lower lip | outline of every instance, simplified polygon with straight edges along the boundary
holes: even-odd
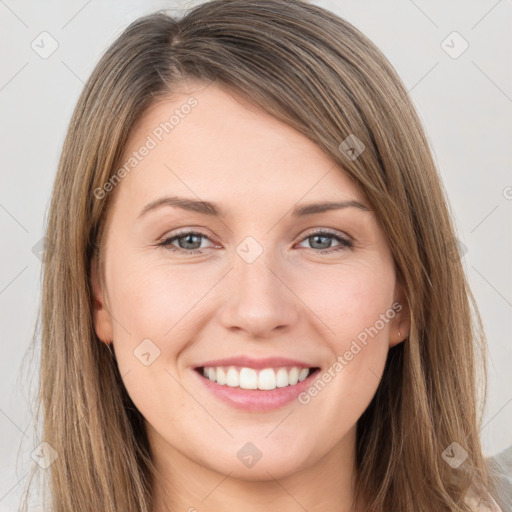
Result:
[[[284,406],[297,399],[298,395],[306,390],[319,373],[319,369],[316,369],[304,380],[296,384],[270,390],[250,390],[224,385],[220,385],[215,382],[209,380],[196,370],[194,372],[200,380],[204,386],[216,396],[225,402],[236,408],[252,412],[263,412],[277,409]]]

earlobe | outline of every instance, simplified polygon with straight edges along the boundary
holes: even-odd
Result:
[[[397,345],[405,340],[408,335],[409,334],[402,332],[399,327],[399,329],[398,330],[393,333],[393,332],[390,334],[389,345],[390,348],[395,347],[393,346]]]
[[[400,305],[400,308],[392,308],[397,312],[393,320],[390,324],[389,343],[390,348],[404,341],[409,336],[410,328],[410,311],[408,301],[403,286],[399,283],[397,283],[396,298],[393,304]]]
[[[108,344],[112,343],[113,337],[113,333],[111,317],[106,305],[103,292],[101,288],[98,272],[96,255],[94,256],[91,262],[91,278],[93,313],[93,319],[95,331],[99,339]]]

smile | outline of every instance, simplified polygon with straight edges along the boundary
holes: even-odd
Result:
[[[212,396],[231,407],[249,412],[259,413],[270,412],[295,402],[298,396],[310,386],[320,370],[320,367],[310,367],[290,365],[291,362],[273,361],[269,367],[270,360],[264,365],[260,362],[252,366],[236,365],[231,360],[229,364],[219,361],[214,365],[210,364],[196,367],[193,372],[199,380],[200,387]]]
[[[222,366],[215,367],[202,367],[197,369],[205,378],[219,385],[250,390],[271,390],[295,385],[305,380],[316,368],[301,368],[296,366],[275,368],[268,368],[256,369],[248,367]]]

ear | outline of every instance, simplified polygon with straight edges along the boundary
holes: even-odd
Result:
[[[410,328],[410,310],[405,290],[401,282],[397,281],[395,288],[394,300],[393,303],[392,308],[395,312],[395,316],[390,323],[389,344],[390,348],[404,341],[409,336]]]
[[[113,337],[112,319],[107,307],[104,295],[99,280],[97,258],[95,254],[91,262],[91,283],[93,294],[93,318],[95,331],[99,339],[108,344],[112,343]]]

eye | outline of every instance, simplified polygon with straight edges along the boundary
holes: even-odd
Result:
[[[203,239],[210,240],[207,236],[202,233],[193,231],[184,231],[166,239],[159,243],[158,245],[174,251],[185,252],[189,254],[201,254],[201,244]],[[178,242],[178,247],[172,244],[176,241]]]
[[[192,231],[184,231],[165,239],[157,245],[173,251],[190,254],[202,254],[202,249],[207,249],[210,247],[201,247],[202,240],[210,240],[208,236],[200,232]],[[353,247],[352,241],[344,238],[334,233],[324,230],[313,232],[303,239],[302,244],[306,241],[310,243],[312,249],[319,253],[329,253]],[[339,245],[332,247],[333,240]],[[178,243],[176,247],[175,242]]]
[[[312,249],[321,249],[314,251],[322,254],[325,253],[329,253],[353,247],[353,242],[338,235],[325,230],[321,230],[309,234],[301,243],[306,241],[310,243]],[[334,239],[339,244],[333,248],[331,244]]]

